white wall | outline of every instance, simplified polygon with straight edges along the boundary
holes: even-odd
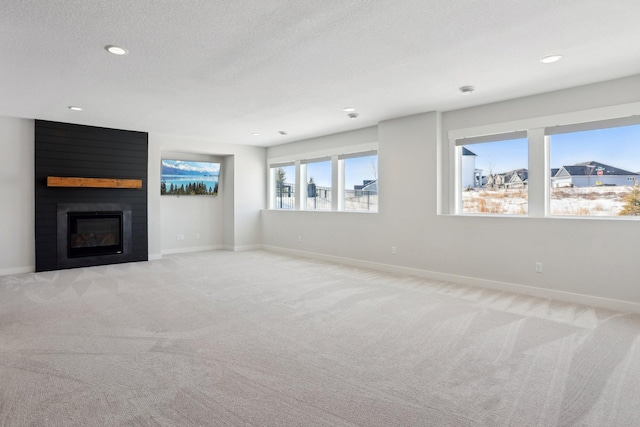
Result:
[[[380,123],[378,128],[379,144],[380,214],[266,211],[263,215],[263,242],[267,247],[292,253],[298,251],[319,257],[389,269],[397,269],[429,277],[629,310],[640,311],[640,297],[637,231],[639,222],[632,220],[502,217],[438,215],[448,203],[450,145],[447,137],[451,130],[484,126],[558,114],[568,114],[589,119],[594,112],[585,110],[614,106],[606,112],[614,114],[617,106],[640,101],[640,76],[496,104],[445,113],[427,113]],[[319,149],[326,140],[316,139],[311,147],[305,140],[305,148]],[[543,273],[534,273],[535,262],[543,262]],[[419,193],[410,183],[421,182]],[[391,246],[397,246],[397,255],[391,255]],[[339,135],[325,138],[333,143]],[[277,156],[283,156],[282,147],[278,147]],[[277,150],[268,149],[268,158]]]
[[[162,253],[165,254],[206,250],[219,249],[223,247],[224,239],[223,233],[224,227],[224,194],[227,189],[225,185],[224,174],[219,177],[219,190],[217,196],[161,196],[161,223]],[[163,159],[173,159],[189,161],[218,162],[222,163],[222,157],[209,155],[165,151],[161,154]],[[178,240],[177,235],[183,235],[185,240]],[[159,185],[156,189],[159,191]]]
[[[35,270],[34,189],[34,121],[30,120],[5,117],[0,117],[0,150],[2,157],[0,172],[0,198],[2,205],[0,212],[0,275],[27,272]]]
[[[309,141],[304,142],[305,148],[319,150],[324,147],[338,148],[337,142],[344,138],[347,146],[370,140],[371,136],[378,134],[378,178],[380,198],[379,213],[298,211],[294,212],[273,210],[263,211],[263,243],[267,246],[384,264],[411,266],[425,265],[425,250],[429,241],[426,235],[431,227],[428,222],[430,216],[435,216],[436,204],[436,145],[434,141],[438,133],[438,113],[428,113],[379,123],[377,134],[369,128],[346,134],[339,134],[314,139],[314,147],[309,147]],[[293,157],[301,148],[289,143],[287,147],[282,146],[269,148],[267,156],[286,157],[285,148]],[[398,255],[391,255],[391,246],[397,246]]]
[[[374,126],[360,129],[297,142],[279,145],[268,148],[267,155],[270,160],[279,161],[285,161],[306,159],[310,159],[335,154],[344,147],[350,147],[357,151],[359,147],[365,150],[371,149],[371,143],[377,143],[378,139],[378,127]]]
[[[148,182],[149,259],[161,258],[162,254],[224,247],[231,250],[237,250],[259,247],[261,243],[260,211],[265,207],[266,165],[264,148],[219,143],[207,140],[160,134],[149,134],[149,163]],[[222,161],[219,193],[218,197],[176,197],[160,196],[160,170],[161,158],[180,156],[186,160],[199,160],[218,159]],[[186,240],[176,241],[176,234],[184,234]]]
[[[234,218],[233,228],[234,232],[233,242],[224,246],[232,246],[232,250],[261,249],[262,241],[261,210],[266,208],[267,199],[266,194],[267,182],[266,149],[257,147],[236,146],[234,151],[233,162],[233,170],[234,190],[233,194]]]
[[[235,214],[234,191],[230,191],[232,187],[230,183],[234,183],[234,174],[235,176],[234,163],[235,158],[232,154],[224,157],[222,167],[222,175],[221,180],[227,183],[228,190],[221,193],[223,202],[227,209],[223,209],[223,245],[225,249],[231,250],[234,248],[235,234]]]

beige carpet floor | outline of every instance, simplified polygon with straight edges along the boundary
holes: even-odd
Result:
[[[0,426],[158,426],[474,426],[640,426],[640,316],[541,299],[347,267],[260,251],[238,253],[215,251],[172,256],[156,261],[0,277]]]

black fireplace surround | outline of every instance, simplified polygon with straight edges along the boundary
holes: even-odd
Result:
[[[147,188],[148,142],[148,133],[35,120],[35,238],[36,271],[46,271],[70,268],[122,263],[148,260]],[[133,179],[142,181],[142,188],[135,189],[107,187],[101,188],[77,186],[61,187],[48,185],[48,177],[68,177],[122,179]]]

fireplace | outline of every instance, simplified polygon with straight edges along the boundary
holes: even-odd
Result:
[[[131,250],[131,209],[129,205],[122,204],[101,203],[97,204],[59,204],[57,211],[57,224],[58,268],[77,267],[129,261]]]
[[[79,267],[96,266],[143,261],[148,261],[148,133],[36,120],[34,136],[35,242],[35,270],[39,272]],[[93,232],[86,232],[84,220],[115,212],[121,214],[120,225],[116,226],[112,218],[107,217]],[[87,215],[91,218],[78,218],[80,222],[70,223],[69,213]],[[75,238],[70,240],[70,229]],[[88,236],[92,233],[103,236]],[[105,227],[114,231],[104,231]],[[78,241],[78,234],[83,240]]]
[[[122,253],[123,248],[122,241],[122,229],[123,211],[113,211],[111,212],[67,212],[68,223],[67,232],[67,247],[68,251],[67,256],[70,258],[98,255],[117,254]]]

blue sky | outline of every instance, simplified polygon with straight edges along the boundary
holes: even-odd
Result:
[[[368,156],[346,159],[344,160],[345,164],[345,188],[352,190],[355,184],[362,185],[363,180],[369,180],[376,179],[377,171],[377,156]],[[326,161],[307,164],[307,177],[313,177],[315,184],[322,187],[331,187],[331,161]]]
[[[567,134],[552,135],[550,145],[550,164],[552,168],[580,162],[595,161],[633,172],[640,172],[640,125],[636,125]]]
[[[580,162],[595,161],[634,172],[640,172],[640,125],[597,130],[556,135],[551,136],[550,143],[550,168],[558,168],[565,165],[572,165]],[[491,169],[495,174],[521,168],[528,168],[528,148],[526,139],[512,140],[481,144],[473,144],[465,147],[476,154],[476,168],[483,169],[483,175],[487,175]]]
[[[362,185],[364,180],[370,180],[377,179],[377,172],[378,162],[377,155],[360,157],[345,159],[345,188],[349,189],[353,189],[355,185]],[[331,187],[331,161],[325,161],[323,162],[316,162],[307,164],[307,177],[313,177],[315,184],[322,187]],[[282,167],[286,174],[286,183],[295,183],[295,166],[288,166]]]
[[[353,189],[355,184],[362,185],[364,180],[372,180],[377,179],[378,160],[377,155],[372,156],[345,159],[345,188],[349,189]]]
[[[314,181],[317,186],[326,187],[331,187],[331,161],[326,161],[322,162],[311,163],[307,164],[307,183],[309,178],[313,178]]]
[[[488,143],[472,144],[465,147],[476,155],[475,163],[475,167],[482,170],[482,175],[487,175],[491,173],[500,173],[522,168],[528,168],[528,150],[527,139],[515,139]]]

